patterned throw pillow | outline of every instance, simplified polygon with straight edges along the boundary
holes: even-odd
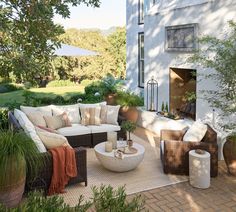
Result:
[[[84,107],[80,108],[81,114],[81,124],[86,126],[89,125],[99,125],[101,124],[100,115],[101,107],[83,108]]]
[[[66,113],[65,112],[60,115],[56,116],[44,116],[44,118],[49,129],[50,128],[54,130],[65,127],[67,127],[71,126],[71,124],[68,117]]]
[[[101,106],[101,116],[100,114],[101,119],[101,123],[103,124],[107,124],[118,125],[118,117],[120,106],[120,105],[115,106],[107,105],[105,106]]]

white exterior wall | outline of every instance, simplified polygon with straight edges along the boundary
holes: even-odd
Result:
[[[158,80],[159,86],[159,96],[158,101],[160,110],[162,101],[167,102],[169,101],[169,67],[179,68],[197,69],[198,74],[210,72],[210,70],[203,69],[191,64],[186,63],[186,59],[189,55],[185,53],[171,52],[165,51],[165,27],[186,24],[198,23],[199,29],[199,35],[211,35],[219,38],[223,36],[223,32],[228,26],[227,22],[230,20],[236,20],[236,1],[234,0],[184,0],[165,0],[152,7],[146,15],[144,22],[145,44],[145,82],[153,76]],[[130,89],[134,91],[137,87],[138,71],[138,45],[137,36],[139,28],[137,23],[138,19],[138,15],[131,17],[129,11],[132,10],[132,14],[138,14],[138,11],[134,11],[136,7],[131,7],[130,4],[131,0],[128,0],[127,5],[127,76],[135,81],[130,83]],[[212,108],[210,108],[207,102],[202,99],[202,90],[207,89],[216,89],[213,81],[209,80],[197,81],[197,106],[196,110],[197,118],[206,119],[212,119]]]
[[[139,0],[127,0],[126,5],[127,5],[126,18],[127,40],[126,38],[127,44],[127,70],[126,72],[127,86],[131,91],[136,93],[138,94],[143,93],[143,89],[138,87],[138,81],[139,77],[138,72],[138,33],[140,32],[144,32],[144,24],[139,25],[138,22],[138,15],[139,13],[138,8],[138,4]]]

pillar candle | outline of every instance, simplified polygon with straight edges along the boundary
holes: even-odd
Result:
[[[112,147],[112,142],[105,142],[105,151],[107,152],[111,152],[113,148]]]
[[[117,148],[117,132],[108,132],[107,135],[107,140],[111,142],[112,142],[112,148],[115,149]]]

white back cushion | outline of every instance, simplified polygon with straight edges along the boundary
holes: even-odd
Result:
[[[26,134],[34,141],[40,153],[41,152],[45,152],[47,151],[44,145],[41,140],[37,134],[34,126],[30,121],[26,115],[26,114],[21,111],[17,109],[14,109],[14,115],[15,117],[18,121],[20,125],[23,129]]]
[[[200,142],[203,138],[205,135],[207,131],[207,125],[206,125],[199,120],[195,122],[194,123],[189,129],[188,129],[183,138],[183,141],[186,142]]]
[[[31,113],[40,112],[45,116],[52,116],[52,108],[50,107],[52,107],[50,104],[49,106],[35,107],[24,106],[20,106],[20,109],[26,114]]]
[[[53,117],[55,115],[60,115],[64,112],[66,112],[71,123],[76,124],[80,123],[81,117],[80,118],[79,108],[79,104],[75,104],[73,105],[67,105],[63,106],[53,105],[52,106]]]
[[[91,108],[99,106],[103,106],[107,104],[108,103],[104,101],[104,102],[97,103],[91,104],[85,104],[79,103],[79,108],[83,108],[81,107],[86,108]]]

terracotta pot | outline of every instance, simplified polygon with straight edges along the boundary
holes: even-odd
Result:
[[[117,94],[108,94],[105,98],[106,103],[107,101],[107,105],[115,105],[116,104],[116,100]]]
[[[9,160],[9,165],[5,171],[5,172],[9,178],[5,180],[4,184],[0,184],[0,202],[4,205],[9,208],[16,207],[21,201],[24,190],[26,178],[26,169],[25,160],[19,161],[16,162],[16,160],[12,158],[13,159]],[[20,167],[20,168],[19,172],[16,177],[16,167]]]
[[[236,176],[236,136],[231,136],[227,137],[227,138],[223,148],[223,153],[224,157],[228,170],[228,172],[232,175]]]
[[[138,118],[138,111],[136,107],[130,106],[122,106],[120,110],[120,113],[125,119],[133,122],[136,123]]]

